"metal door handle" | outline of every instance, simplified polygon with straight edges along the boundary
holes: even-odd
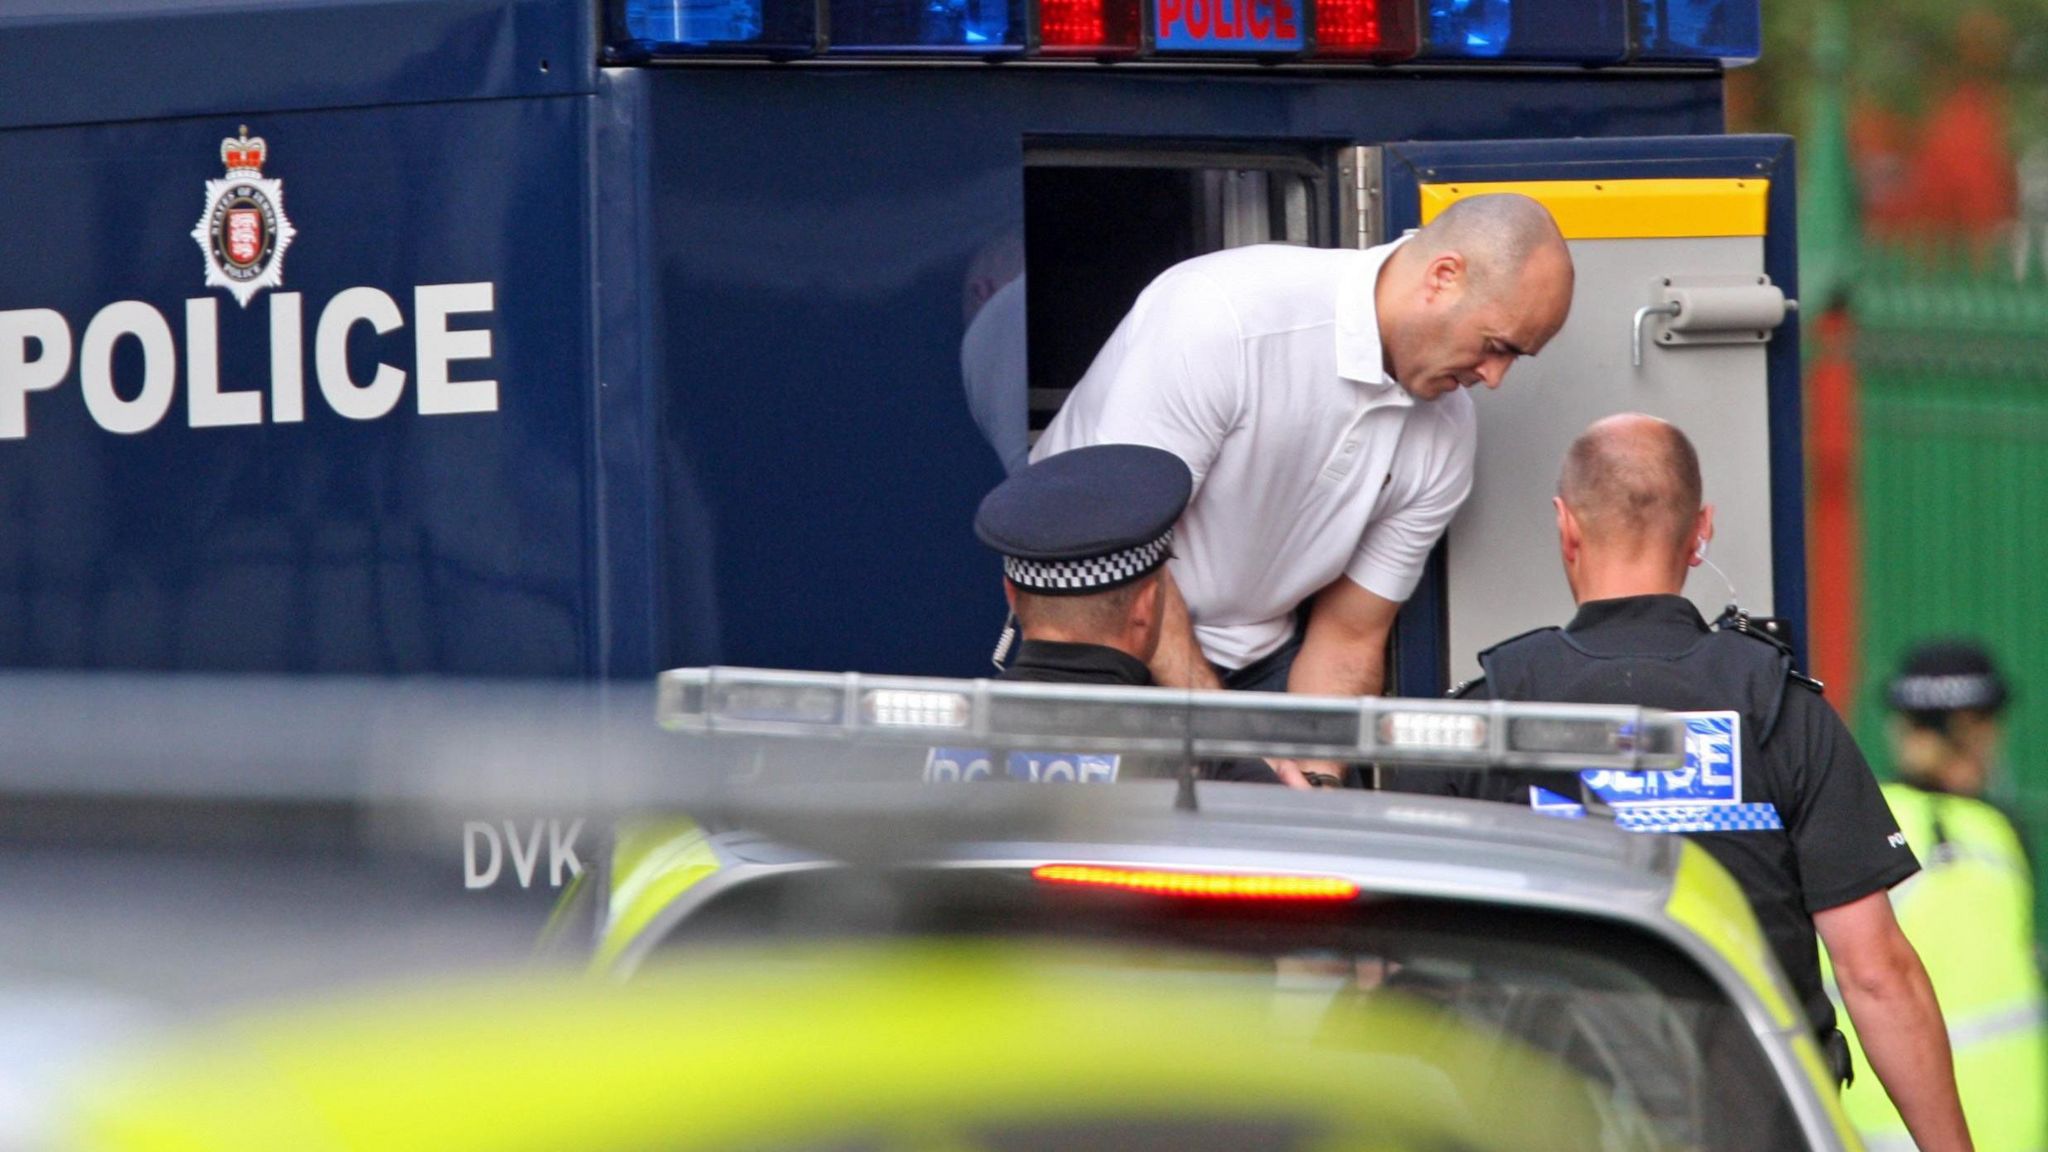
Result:
[[[1659,301],[1636,310],[1631,330],[1632,366],[1642,367],[1645,326],[1653,315],[1668,318],[1658,342],[1666,348],[1702,345],[1759,344],[1768,342],[1772,334],[1798,306],[1765,276],[1664,277],[1652,287]]]
[[[1643,306],[1635,312],[1632,327],[1632,366],[1641,367],[1643,360],[1643,334],[1645,325],[1651,316],[1664,316],[1675,317],[1681,314],[1682,305],[1674,301],[1661,304]]]

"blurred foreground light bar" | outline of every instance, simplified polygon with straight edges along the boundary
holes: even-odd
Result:
[[[1673,714],[1627,706],[1324,697],[1271,693],[1194,692],[1166,689],[876,676],[717,667],[664,671],[657,682],[658,723],[674,732],[919,744],[968,738],[987,745],[1212,757],[1274,755],[1458,767],[1513,767],[1655,771],[1683,768],[1685,721]]]

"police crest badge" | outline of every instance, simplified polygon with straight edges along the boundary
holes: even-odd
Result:
[[[223,138],[220,149],[226,177],[207,181],[204,213],[191,233],[206,256],[205,286],[227,289],[244,308],[259,291],[282,285],[282,259],[296,232],[284,213],[281,180],[261,175],[268,148],[262,137],[250,137],[244,124],[238,136]]]

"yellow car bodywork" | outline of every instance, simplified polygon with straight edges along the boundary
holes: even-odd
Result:
[[[509,1152],[833,1148],[952,1150],[1005,1147],[1003,1133],[1066,1133],[1047,1146],[1118,1147],[1119,1135],[1163,1124],[1189,1134],[1244,1126],[1293,1134],[1259,1148],[1536,1150],[1585,1148],[1601,1129],[1598,1107],[1569,1070],[1421,1007],[1377,996],[1328,1021],[1314,1044],[1275,1035],[1267,1000],[1227,981],[1159,981],[1104,955],[1037,948],[903,942],[882,946],[797,946],[710,955],[630,982],[516,980],[431,987],[248,1018],[160,1052],[87,1088],[74,1104],[73,1147],[94,1152]]]

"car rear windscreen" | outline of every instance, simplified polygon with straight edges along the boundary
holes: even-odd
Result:
[[[1270,988],[1276,1025],[1310,1036],[1336,1035],[1343,1019],[1379,996],[1422,1004],[1504,1045],[1531,1048],[1568,1066],[1597,1090],[1613,1117],[1606,1149],[1684,1148],[1742,1150],[1805,1146],[1776,1074],[1740,1011],[1690,959],[1657,938],[1617,922],[1468,901],[1369,896],[1338,902],[1188,898],[1041,883],[1023,868],[939,868],[880,871],[829,869],[767,876],[724,889],[667,933],[654,960],[721,945],[795,938],[947,937],[1028,939],[1106,947],[1120,968],[1147,980],[1241,981]]]

